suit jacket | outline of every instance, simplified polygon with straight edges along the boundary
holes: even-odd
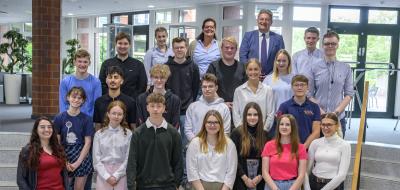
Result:
[[[244,64],[248,62],[249,59],[254,58],[259,59],[259,30],[253,30],[255,31],[246,32],[241,43],[239,55],[240,57],[240,62]],[[284,49],[285,48],[284,43],[282,36],[271,31],[269,33],[269,45],[268,54],[267,65],[262,65],[262,74],[266,75],[271,73],[273,69],[273,64],[276,54],[280,49]]]

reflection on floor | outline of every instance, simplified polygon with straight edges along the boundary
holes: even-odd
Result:
[[[34,122],[34,120],[30,119],[31,113],[31,105],[8,105],[0,104],[0,132],[30,132]],[[400,123],[396,131],[393,130],[395,126],[397,120],[393,119],[372,119],[367,119],[368,128],[366,131],[366,141],[371,142],[382,143],[387,144],[400,145]],[[346,135],[345,139],[351,141],[356,141],[358,136],[358,131],[360,119],[356,118],[351,118],[351,125],[348,124],[346,127]]]

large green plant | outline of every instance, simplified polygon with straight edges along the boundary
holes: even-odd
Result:
[[[8,42],[1,44],[0,45],[0,54],[5,54],[8,58],[8,63],[5,65],[3,64],[4,60],[1,60],[1,62],[0,67],[7,72],[11,74],[14,74],[15,69],[18,69],[23,72],[23,70],[27,65],[31,64],[32,60],[29,56],[27,52],[27,50],[28,40],[24,39],[22,34],[14,30],[10,30],[3,35],[3,39],[4,38],[8,39]]]
[[[80,48],[79,41],[76,39],[72,39],[68,40],[64,43],[68,46],[67,53],[67,57],[63,59],[62,64],[62,72],[65,74],[70,74],[74,72],[74,57],[77,50],[78,49]]]

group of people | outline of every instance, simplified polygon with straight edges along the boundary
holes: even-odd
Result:
[[[98,78],[88,73],[90,54],[85,50],[79,49],[74,57],[75,74],[63,78],[60,84],[60,113],[51,120],[46,117],[39,117],[34,124],[30,141],[21,151],[18,164],[17,182],[20,189],[91,189],[93,171],[96,171],[96,189],[175,190],[179,188],[201,190],[258,190],[262,189],[281,190],[317,189],[330,190],[344,190],[343,184],[350,164],[350,144],[344,140],[346,120],[343,112],[353,96],[352,73],[348,64],[336,60],[336,51],[339,46],[339,35],[331,30],[322,37],[323,50],[318,49],[319,31],[314,27],[307,28],[303,36],[307,47],[291,56],[285,49],[282,36],[270,31],[273,15],[271,11],[262,9],[257,16],[258,30],[245,33],[239,52],[240,60],[234,59],[239,46],[234,37],[225,37],[219,42],[216,36],[216,21],[210,17],[203,21],[201,34],[189,45],[185,38],[177,37],[172,40],[172,48],[167,45],[168,32],[162,26],[155,30],[156,45],[145,54],[144,63],[129,56],[130,36],[120,32],[115,39],[117,55],[103,62]]]

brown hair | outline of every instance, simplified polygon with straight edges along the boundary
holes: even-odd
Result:
[[[24,166],[32,170],[37,170],[39,165],[40,155],[43,151],[39,135],[37,131],[39,126],[39,123],[43,120],[45,120],[49,122],[52,127],[53,131],[50,138],[49,142],[49,146],[50,146],[52,150],[52,154],[56,157],[58,162],[60,166],[65,167],[65,165],[67,161],[63,146],[59,143],[57,136],[57,131],[54,126],[54,123],[48,118],[44,116],[37,118],[33,126],[30,139],[28,145],[28,151],[27,155],[24,155],[20,154],[21,157],[22,155]]]
[[[154,33],[156,37],[157,35],[157,33],[160,32],[164,32],[168,35],[167,31],[165,27],[158,27],[155,29],[155,33]]]
[[[296,158],[297,160],[298,156],[298,150],[300,142],[298,133],[298,129],[295,117],[293,115],[289,114],[286,114],[282,115],[278,118],[275,135],[275,142],[277,150],[279,157],[281,156],[283,149],[282,145],[280,141],[282,137],[279,131],[280,121],[281,123],[282,118],[288,118],[290,122],[291,128],[290,138],[291,148],[292,159]]]
[[[245,66],[246,71],[249,64],[250,66],[251,63],[255,63],[260,69],[261,71],[262,68],[261,63],[257,60],[259,59],[257,59],[253,58],[249,59]]]
[[[166,102],[165,98],[162,94],[156,93],[151,93],[148,97],[147,95],[146,102],[147,104],[154,103],[160,103],[165,105],[165,100]]]
[[[318,38],[320,34],[319,35],[319,30],[315,27],[310,27],[306,29],[304,33],[304,35],[307,33],[313,33],[317,34]]]
[[[163,64],[157,64],[153,66],[150,70],[150,75],[151,77],[158,76],[162,77],[163,78],[168,79],[171,73],[169,67],[167,65]]]
[[[105,128],[109,126],[110,120],[107,113],[109,113],[111,109],[117,106],[121,108],[123,111],[123,116],[122,120],[120,124],[123,129],[124,133],[124,135],[127,135],[127,129],[129,129],[129,128],[128,124],[126,120],[127,110],[126,105],[121,101],[117,100],[110,102],[107,108],[107,111],[105,115],[103,124],[101,126],[101,131],[102,133],[105,129]]]
[[[177,43],[185,42],[185,46],[187,47],[187,40],[185,38],[181,37],[175,37],[172,41],[172,45],[174,48],[174,44]]]
[[[90,57],[91,57],[88,51],[84,49],[79,49],[75,52],[74,59],[75,60],[78,58],[87,58],[89,61],[90,64]]]
[[[273,67],[272,80],[274,82],[276,82],[278,80],[279,76],[279,71],[276,63],[279,55],[283,54],[288,58],[288,62],[287,71],[289,73],[291,73],[292,70],[291,65],[292,63],[290,54],[284,49],[280,49],[276,54]]]
[[[341,126],[340,120],[336,114],[331,112],[330,113],[326,113],[321,115],[321,121],[322,123],[322,119],[329,119],[333,120],[336,124],[334,125],[337,125],[336,131],[338,135],[342,138],[343,138],[343,136]]]
[[[202,25],[202,29],[206,28],[205,27],[205,25],[207,22],[211,22],[210,21],[214,23],[214,25],[215,31],[217,26],[215,19],[211,18],[207,18],[203,21]],[[199,40],[204,41],[204,32],[202,31],[200,35],[195,39]],[[217,39],[216,34],[214,31],[214,37],[212,38]]]
[[[339,36],[336,32],[332,30],[328,30],[326,34],[323,35],[323,40],[326,38],[330,38],[335,37],[339,40],[338,41],[340,40]]]
[[[303,75],[299,74],[298,74],[294,76],[291,81],[291,85],[293,86],[295,82],[303,82],[307,84],[308,86],[308,81],[309,81],[307,77]]]
[[[75,86],[71,88],[68,92],[66,97],[68,97],[72,95],[72,94],[76,94],[80,95],[83,100],[82,104],[80,105],[82,106],[86,100],[87,97],[85,91],[82,87],[78,86]]]
[[[126,40],[130,43],[128,44],[131,44],[131,38],[127,33],[123,32],[119,32],[115,38],[115,43],[116,43],[120,40],[124,39],[128,39]]]
[[[220,128],[217,135],[217,142],[215,146],[215,151],[218,153],[222,153],[226,150],[227,144],[227,140],[224,131],[223,119],[219,112],[215,110],[209,110],[204,117],[202,126],[200,131],[197,136],[199,137],[200,144],[200,148],[201,152],[205,153],[209,152],[208,151],[207,134],[206,125],[207,122],[209,117],[212,116],[216,117],[217,120],[219,124]]]
[[[263,120],[262,112],[260,107],[257,103],[253,102],[250,102],[245,106],[243,114],[242,126],[240,128],[241,141],[241,145],[240,156],[241,154],[244,158],[245,157],[249,156],[252,143],[253,145],[254,143],[257,151],[257,155],[261,155],[260,152],[263,148],[267,140],[265,133],[266,133],[263,128],[264,125]],[[251,138],[247,128],[248,128],[247,115],[248,112],[250,108],[252,108],[256,110],[258,114],[258,122],[255,127],[256,127],[256,134],[255,143],[253,138]]]
[[[217,78],[214,74],[210,73],[206,73],[202,78],[201,83],[202,85],[204,81],[211,82],[213,82],[217,87],[218,83]]]

